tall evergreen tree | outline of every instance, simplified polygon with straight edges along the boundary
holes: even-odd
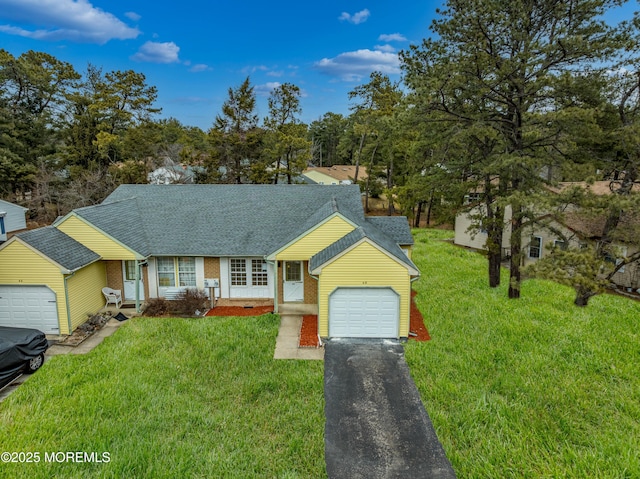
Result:
[[[462,167],[474,172],[476,181],[481,181],[486,208],[484,220],[477,224],[489,231],[490,276],[499,260],[499,232],[503,227],[504,206],[511,210],[509,298],[518,298],[520,294],[523,225],[531,213],[530,195],[540,189],[547,180],[541,175],[543,167],[563,161],[562,140],[567,114],[578,113],[561,107],[566,88],[567,72],[588,71],[616,54],[621,46],[619,32],[604,23],[602,16],[607,10],[622,3],[616,0],[449,0],[432,27],[435,36],[401,54],[407,84],[415,92],[417,105],[425,114],[425,120],[434,119],[470,131],[470,139],[481,155]],[[582,121],[582,115],[575,114],[576,121]]]
[[[259,156],[260,145],[262,140],[262,132],[258,127],[258,116],[256,112],[256,99],[253,87],[248,76],[238,88],[228,88],[228,98],[223,104],[221,114],[217,115],[213,126],[209,133],[210,139],[216,152],[208,165],[209,169],[218,170],[215,159],[219,160],[219,166],[224,169],[223,181],[230,183],[242,183],[249,178],[251,164],[255,162]]]
[[[291,184],[294,177],[299,175],[306,167],[311,157],[311,143],[307,138],[307,126],[299,121],[298,116],[301,112],[300,101],[300,89],[295,85],[288,83],[284,83],[273,90],[268,100],[269,115],[264,122],[266,130],[265,147],[263,154],[265,158],[264,169],[272,179],[275,184],[278,180],[281,173],[287,177],[287,182]]]

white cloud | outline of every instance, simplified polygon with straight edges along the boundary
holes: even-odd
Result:
[[[386,44],[388,45],[377,45],[373,48],[377,51],[386,52],[392,53],[396,51],[396,50],[393,46]]]
[[[328,75],[337,77],[344,81],[358,81],[367,76],[374,71],[378,71],[385,74],[400,74],[400,62],[397,54],[389,52],[362,49],[356,51],[343,53],[333,58],[325,58],[315,63],[314,68]]]
[[[342,12],[338,19],[341,21],[346,21],[357,25],[366,21],[370,15],[370,11],[368,9],[364,9],[354,14],[350,14],[347,12]]]
[[[268,71],[269,69],[270,68],[264,65],[250,65],[245,67],[240,71],[245,74],[252,74],[258,71]]]
[[[136,21],[136,22],[140,20],[142,16],[134,12],[125,12],[125,14],[124,15],[131,20]]]
[[[11,21],[15,21],[33,26],[32,29],[22,28],[7,24],[0,26],[2,32],[34,39],[54,41],[67,40],[78,42],[103,44],[113,39],[127,39],[136,38],[140,33],[139,29],[128,26],[112,14],[94,6],[87,0],[0,0],[0,9],[2,17]]]
[[[174,42],[165,42],[163,43],[147,41],[140,48],[137,53],[130,57],[131,59],[142,62],[161,63],[170,63],[179,62],[178,54],[180,49]]]
[[[211,67],[205,64],[195,64],[188,70],[191,72],[196,72],[194,73],[206,71],[211,71],[212,69]]]
[[[278,88],[282,84],[279,82],[269,82],[260,85],[256,85],[254,89],[256,94],[256,95],[263,96],[269,96],[274,89]]]
[[[390,42],[397,41],[401,42],[403,41],[407,41],[406,37],[403,35],[399,33],[394,33],[392,34],[381,34],[378,39],[378,40],[386,42]]]

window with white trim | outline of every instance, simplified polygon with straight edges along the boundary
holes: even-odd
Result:
[[[247,286],[246,259],[240,259],[232,258],[230,262],[231,286]]]
[[[175,287],[176,285],[182,287],[196,287],[196,278],[195,257],[156,257],[158,281],[159,287]]]
[[[479,202],[481,198],[481,194],[478,192],[471,192],[464,196],[464,204],[467,205],[473,204]]]
[[[255,258],[230,258],[229,263],[230,283],[232,287],[268,287],[268,282],[267,262],[262,259]]]
[[[554,242],[554,248],[556,248],[560,250],[567,250],[567,243],[564,241],[559,239],[555,239]]]
[[[265,261],[260,259],[252,259],[252,286],[267,286],[268,284],[267,266]]]
[[[537,259],[541,257],[542,251],[542,238],[539,236],[532,236],[530,240],[529,249],[529,258]]]
[[[605,261],[611,263],[616,267],[622,263],[623,263],[627,255],[627,247],[616,249],[615,253],[611,252],[605,253]],[[625,273],[625,265],[619,268],[616,273]]]

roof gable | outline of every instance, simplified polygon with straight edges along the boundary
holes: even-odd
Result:
[[[63,218],[56,221],[54,226],[98,253],[105,259],[109,260],[122,259],[143,259],[149,255],[145,253],[144,238],[144,233],[137,224],[127,221],[126,217],[114,217],[109,215],[89,217],[83,214],[83,209],[73,211]],[[113,236],[120,236],[121,229],[125,231],[128,238],[124,241]],[[135,250],[137,246],[142,252]],[[139,237],[135,238],[137,233]],[[135,216],[135,212],[131,213]]]
[[[332,262],[362,242],[368,242],[394,259],[405,266],[412,275],[418,275],[419,271],[415,265],[406,255],[398,245],[375,229],[370,225],[359,227],[350,233],[329,246],[311,258],[309,267],[313,275],[321,270],[323,266]]]
[[[99,255],[56,228],[50,226],[27,231],[16,235],[15,240],[21,242],[40,253],[64,269],[70,272],[76,271],[100,259]]]

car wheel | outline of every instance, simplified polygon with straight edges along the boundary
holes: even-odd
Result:
[[[30,374],[34,372],[40,368],[44,362],[44,354],[39,354],[39,355],[31,359],[27,362],[27,370]]]

